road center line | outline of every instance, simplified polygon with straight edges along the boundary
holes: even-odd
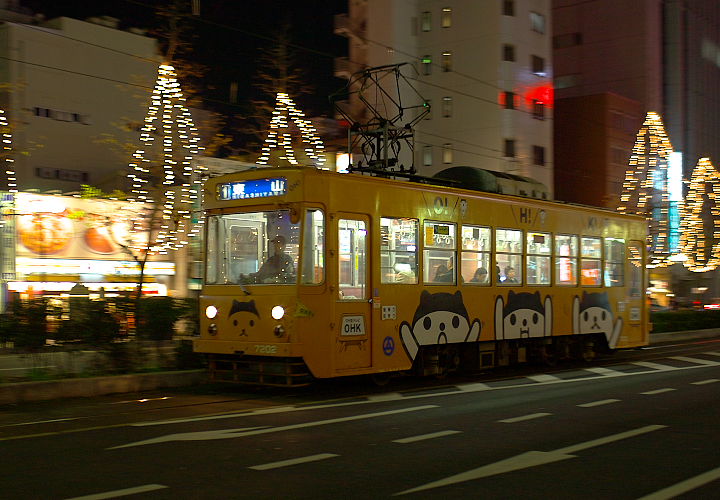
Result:
[[[674,498],[679,495],[690,491],[710,482],[720,479],[720,467],[692,477],[686,480],[643,497],[637,500],[664,500]]]
[[[157,484],[149,484],[136,487],[117,490],[101,493],[78,497],[74,497],[67,500],[98,500],[114,498],[152,491],[168,488],[168,486]]]
[[[690,357],[680,356],[674,356],[669,358],[681,361],[704,365],[710,365],[714,366],[720,364],[719,362],[715,361],[708,360]]]
[[[645,395],[654,395],[669,392],[677,390],[673,388],[662,388],[660,389],[643,392],[639,393]]]
[[[676,367],[670,366],[652,362],[641,361],[633,362],[633,364],[640,366],[657,370],[666,371],[679,369]]]
[[[325,453],[314,455],[274,462],[253,466],[247,467],[250,469],[262,471],[267,470],[290,466],[294,465],[322,460],[339,456],[338,454]]]
[[[455,430],[447,430],[428,434],[414,436],[393,440],[392,442],[404,444],[446,436],[456,434],[462,432]]]
[[[522,416],[516,417],[500,420],[497,422],[504,423],[513,423],[530,420],[539,418],[552,415],[551,413],[533,413],[535,414],[530,414]]]
[[[580,407],[586,408],[598,406],[619,402],[621,400],[615,399],[604,399],[606,400],[602,400],[581,404],[576,405]]]
[[[713,383],[720,382],[720,380],[718,379],[708,379],[704,380],[695,382],[691,382],[691,384],[696,385],[703,385]]]

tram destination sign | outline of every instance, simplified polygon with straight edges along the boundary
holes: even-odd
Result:
[[[218,200],[236,200],[254,198],[258,198],[284,195],[287,190],[287,178],[268,178],[218,184]]]

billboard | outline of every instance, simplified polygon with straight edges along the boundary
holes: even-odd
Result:
[[[114,272],[101,272],[97,274],[135,274],[127,269],[136,267],[131,254],[124,250],[123,246],[147,243],[147,232],[131,231],[131,222],[135,208],[133,204],[124,201],[80,198],[29,193],[16,193],[15,224],[17,234],[16,255],[18,264],[23,263],[23,267],[45,267],[44,272],[51,272],[47,267],[52,259],[56,263],[64,262],[65,272],[71,272],[69,268],[85,267],[90,272],[110,267],[99,264],[117,261],[112,267],[122,270]],[[168,266],[160,266],[163,270],[156,274],[174,274],[174,266],[170,262]],[[168,261],[168,256],[150,256],[149,261]],[[28,275],[28,270],[17,270]],[[149,265],[151,269],[157,267]]]

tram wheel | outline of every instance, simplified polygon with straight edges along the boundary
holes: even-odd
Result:
[[[371,381],[372,379],[373,384],[379,387],[383,387],[389,384],[389,383],[392,378],[392,372],[381,372],[377,373],[370,374]]]

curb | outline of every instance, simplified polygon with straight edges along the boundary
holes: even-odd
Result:
[[[90,397],[118,393],[125,393],[147,391],[160,388],[177,387],[187,386],[201,383],[207,379],[207,372],[203,370],[189,370],[186,371],[163,372],[71,379],[0,384],[0,404],[13,404],[25,402],[78,397]]]

